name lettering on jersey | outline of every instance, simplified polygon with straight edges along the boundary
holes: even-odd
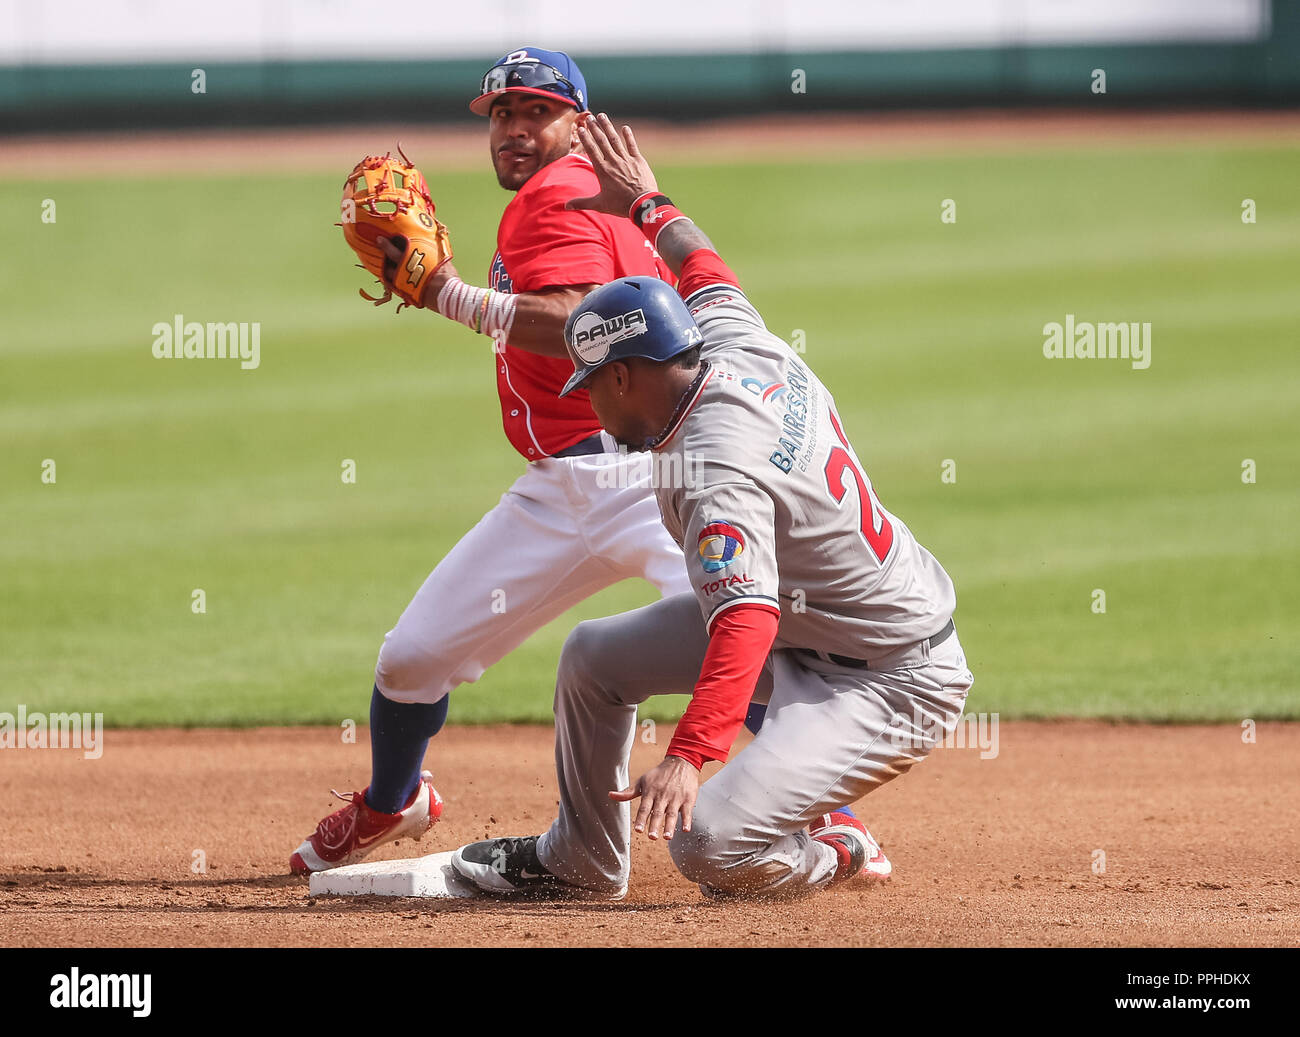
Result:
[[[797,465],[800,471],[806,470],[816,442],[816,426],[811,426],[808,418],[812,388],[809,383],[808,372],[798,360],[791,360],[782,392],[772,395],[783,407],[782,430],[778,437],[776,447],[770,454],[769,462],[786,474],[790,473]]]
[[[700,584],[700,592],[706,596],[710,596],[721,590],[756,583],[753,579],[749,577],[747,573],[736,575],[736,574],[713,581]]]
[[[648,328],[642,308],[605,319],[595,312],[584,313],[576,319],[572,331],[572,347],[581,359],[588,364],[598,363],[606,358],[613,344],[647,333]]]

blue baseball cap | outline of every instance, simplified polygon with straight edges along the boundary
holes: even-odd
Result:
[[[608,283],[590,292],[567,319],[564,334],[566,344],[576,359],[574,372],[559,395],[564,396],[576,389],[595,371],[611,361],[640,357],[662,362],[703,343],[703,335],[687,307],[677,292],[664,281],[651,277],[630,277]]]
[[[589,110],[585,80],[576,63],[566,53],[526,47],[511,52],[500,59],[485,73],[481,85],[481,93],[469,105],[471,111],[480,115],[488,115],[494,100],[507,92],[520,92],[558,99],[572,105],[580,112]]]

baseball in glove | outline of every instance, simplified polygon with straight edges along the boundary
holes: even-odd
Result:
[[[453,255],[447,227],[435,218],[435,207],[422,174],[410,162],[398,147],[399,156],[368,156],[355,166],[344,184],[341,205],[343,234],[364,268],[377,277],[386,289],[378,299],[360,290],[362,297],[380,306],[396,294],[400,299],[398,310],[404,305],[420,306],[430,276]],[[383,236],[405,251],[400,264],[388,259],[376,239]]]

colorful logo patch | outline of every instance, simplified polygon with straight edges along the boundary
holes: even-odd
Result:
[[[742,533],[732,525],[724,521],[709,523],[701,530],[698,540],[698,551],[701,562],[705,571],[711,573],[718,572],[730,565],[743,554],[745,542]]]
[[[501,256],[499,252],[495,254],[490,270],[489,285],[493,290],[504,293],[514,293],[512,278],[507,272]]]
[[[748,391],[757,396],[764,402],[779,398],[785,394],[787,387],[785,383],[778,381],[765,383],[755,378],[749,377],[742,380],[741,385]]]

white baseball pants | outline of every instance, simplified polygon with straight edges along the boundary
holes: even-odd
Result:
[[[667,596],[690,589],[682,552],[664,529],[651,483],[652,469],[625,455],[608,453],[534,461],[501,499],[440,561],[386,636],[376,665],[375,684],[390,701],[434,703],[462,683],[472,682],[546,623],[601,589],[630,577],[643,577]]]

